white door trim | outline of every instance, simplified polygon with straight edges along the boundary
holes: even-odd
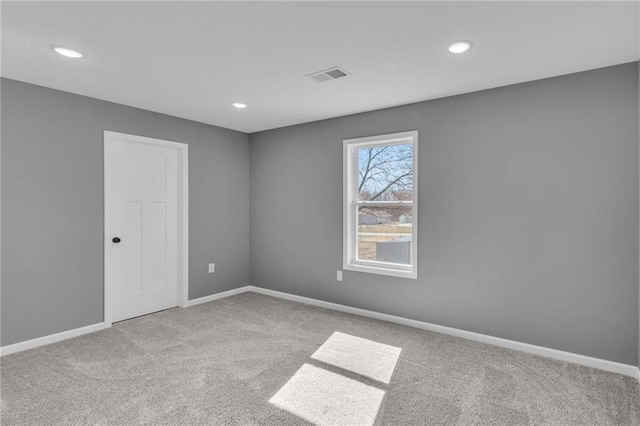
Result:
[[[179,225],[178,234],[178,247],[179,267],[178,276],[179,280],[177,300],[180,307],[186,307],[189,299],[189,207],[188,196],[189,192],[188,149],[188,144],[105,130],[104,135],[103,167],[109,145],[115,141],[160,146],[176,149],[178,154],[178,221]],[[110,300],[106,283],[107,283],[106,252],[111,236],[106,234],[106,227],[104,227],[103,265],[104,273],[104,327],[111,327],[112,323],[109,307]],[[103,175],[104,185],[104,213],[103,224],[106,219],[107,209],[107,201],[106,196],[109,192],[106,167],[104,167]]]

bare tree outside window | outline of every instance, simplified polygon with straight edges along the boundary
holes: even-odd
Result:
[[[362,148],[358,148],[358,201],[382,203],[374,206],[364,205],[358,206],[358,232],[357,236],[358,260],[374,260],[386,262],[410,264],[409,256],[412,231],[412,206],[400,203],[413,200],[413,183],[414,167],[413,144],[396,144]]]
[[[389,145],[367,148],[359,148],[358,153],[358,191],[360,200],[375,201],[399,201],[412,199],[413,183],[413,144],[402,144],[400,145]]]

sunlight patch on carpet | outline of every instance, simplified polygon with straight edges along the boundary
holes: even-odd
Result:
[[[309,364],[304,364],[295,374],[268,402],[319,426],[359,425],[366,426],[373,425],[384,396],[384,391],[357,381]]]
[[[335,333],[310,357],[317,360],[364,376],[387,384],[389,383],[402,349],[370,340],[335,331]]]

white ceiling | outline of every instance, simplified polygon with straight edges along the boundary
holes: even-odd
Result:
[[[638,2],[444,2],[283,2],[279,3],[163,2],[2,2],[2,76],[9,78],[247,132],[251,132],[393,106],[639,60]],[[317,84],[304,75],[337,65],[352,73],[351,77]],[[446,52],[447,43],[459,39],[470,39],[475,45],[467,54],[457,56]],[[52,51],[50,45],[61,45],[81,51],[86,56],[78,60],[65,59]],[[232,101],[243,101],[250,106],[242,111],[229,106]]]

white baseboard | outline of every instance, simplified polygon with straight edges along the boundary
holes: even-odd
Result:
[[[470,340],[563,361],[569,362],[633,377],[640,381],[640,369],[636,366],[591,357],[539,346],[458,329],[410,319],[363,309],[338,304],[249,285],[196,299],[190,300],[183,307],[190,307],[247,292],[253,292],[274,297],[375,319]],[[8,355],[14,353],[41,346],[104,329],[105,323],[91,325],[6,346],[0,348],[0,356]]]
[[[251,286],[242,287],[226,291],[203,297],[195,299],[189,300],[185,303],[183,307],[189,307],[205,303],[232,296],[249,291]]]
[[[110,327],[112,324],[100,323],[66,331],[33,339],[2,347],[0,347],[0,356],[7,355],[50,344],[97,331]],[[204,297],[187,301],[184,307],[189,307],[242,293],[249,291],[249,286],[238,288]]]
[[[405,318],[396,316],[304,297],[249,285],[251,291],[261,294],[325,308],[407,326],[411,327],[466,339],[501,347],[586,366],[633,377],[640,381],[640,371],[637,366],[610,361],[539,346],[510,340],[435,324]]]
[[[0,348],[0,356],[7,355],[42,346],[90,333],[104,329],[105,325],[103,322],[91,325],[82,327],[66,331],[29,340],[5,346]]]

